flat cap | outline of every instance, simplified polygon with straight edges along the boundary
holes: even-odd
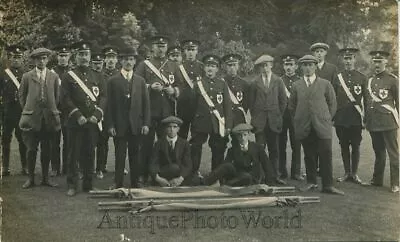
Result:
[[[317,43],[315,43],[310,46],[310,51],[314,51],[316,49],[321,48],[327,51],[330,48],[328,44],[319,42]]]
[[[59,54],[64,53],[64,54],[69,53],[71,52],[70,47],[67,45],[58,45],[54,47],[53,50],[55,51]]]
[[[192,48],[197,47],[200,45],[200,41],[193,39],[186,39],[181,42],[184,49],[188,48]]]
[[[30,56],[31,58],[35,58],[43,55],[47,55],[47,56],[51,54],[51,50],[50,50],[46,48],[41,47],[36,49],[35,49],[31,52]]]
[[[353,48],[347,47],[349,48],[343,48],[339,50],[339,54],[341,54],[345,57],[347,56],[351,56],[355,55],[355,53],[359,52],[359,49],[357,48]]]
[[[152,37],[151,36],[150,40],[152,44],[164,45],[168,44],[169,40],[169,36],[168,38],[166,35],[156,35]]]
[[[227,64],[231,63],[235,63],[239,62],[242,58],[242,56],[236,53],[231,53],[226,55],[225,54],[222,58],[222,61]]]
[[[71,45],[72,49],[74,49],[78,51],[90,50],[91,48],[90,43],[87,41],[78,41],[80,42],[75,42],[75,43]]]
[[[168,56],[174,54],[178,54],[182,53],[182,50],[180,46],[179,45],[175,45],[170,47],[167,49],[167,54]]]
[[[249,124],[245,123],[243,123],[236,125],[232,130],[232,132],[236,134],[240,133],[244,131],[250,131],[254,128]]]
[[[160,122],[163,124],[167,124],[174,123],[178,125],[178,126],[182,125],[183,121],[179,118],[175,116],[170,116],[166,118],[165,118]]]
[[[220,64],[220,59],[217,55],[211,54],[207,54],[209,55],[205,55],[202,59],[202,61],[204,64],[211,63],[218,65]]]
[[[312,55],[308,55],[310,54],[306,55],[305,55],[298,60],[299,63],[318,63],[318,60]]]
[[[104,55],[102,53],[96,52],[97,53],[92,53],[91,57],[91,61],[94,62],[100,62],[104,61]]]
[[[376,51],[372,51],[368,54],[370,54],[372,58],[372,60],[380,60],[387,59],[389,56],[390,55],[389,52],[385,51],[378,50]]]
[[[6,51],[13,55],[17,55],[22,56],[24,52],[25,51],[27,50],[24,46],[20,45],[11,45],[6,48]]]
[[[293,61],[296,62],[300,57],[298,55],[292,54],[285,54],[281,56],[281,58],[283,62],[284,63],[288,63]]]
[[[103,48],[102,51],[105,56],[109,55],[113,55],[117,56],[118,54],[118,49],[116,47],[112,46],[107,46]]]
[[[258,58],[256,60],[254,64],[255,65],[256,65],[268,62],[273,62],[274,60],[274,58],[272,56],[265,54],[263,55],[262,55]]]
[[[127,57],[132,56],[137,57],[138,55],[138,53],[136,49],[131,47],[126,47],[122,49],[121,50],[119,56],[123,57]]]

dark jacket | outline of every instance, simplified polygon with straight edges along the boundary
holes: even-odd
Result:
[[[175,143],[174,152],[175,157],[171,157],[169,154],[169,145],[165,136],[163,138],[157,141],[154,146],[151,159],[150,168],[150,175],[154,176],[159,173],[161,168],[174,162],[176,164],[180,167],[180,175],[185,178],[189,176],[192,172],[192,163],[190,151],[190,145],[188,141],[179,137]]]
[[[338,70],[336,66],[332,64],[325,61],[324,64],[320,70],[317,66],[316,73],[316,75],[321,78],[324,79],[328,80],[328,81],[332,82],[333,80],[336,76],[338,72]]]
[[[308,88],[305,81],[303,78],[300,80],[294,83],[288,107],[293,117],[295,133],[296,138],[300,140],[306,138],[313,127],[316,132],[317,136],[322,139],[332,139],[332,119],[336,111],[337,106],[335,93],[332,84],[327,80],[317,77],[313,84]]]
[[[238,76],[234,77],[225,76],[224,79],[228,85],[232,93],[236,98],[239,104],[235,105],[232,100],[233,123],[233,127],[234,127],[238,124],[242,123],[246,123],[246,120],[244,115],[246,115],[249,108],[249,99],[250,85],[244,80]],[[243,110],[243,111],[239,109],[240,106]]]
[[[142,77],[135,75],[134,74],[131,81],[126,80],[120,72],[109,79],[107,88],[108,94],[107,102],[108,106],[108,111],[105,117],[107,129],[114,128],[116,129],[116,136],[124,136],[130,126],[133,135],[139,135],[143,126],[150,126],[150,102],[148,90],[145,82]]]
[[[45,120],[47,130],[52,131],[57,131],[61,129],[60,112],[57,108],[57,105],[59,101],[60,86],[59,85],[59,77],[56,73],[46,69],[45,85],[45,89],[44,93],[45,97],[45,102],[41,102],[41,84],[35,68],[30,71],[23,74],[19,92],[19,99],[22,109],[22,113],[19,126],[24,131],[40,131],[42,127],[42,121]]]

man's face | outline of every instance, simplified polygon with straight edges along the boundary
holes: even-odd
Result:
[[[325,60],[325,56],[327,55],[327,51],[325,49],[321,48],[318,48],[313,51],[313,55],[317,58],[318,62],[321,62]]]
[[[167,125],[166,129],[166,133],[169,138],[173,138],[177,136],[179,130],[179,126],[175,123],[171,123]]]
[[[38,56],[34,58],[34,62],[36,67],[41,70],[45,68],[48,62],[48,56],[46,55],[42,55]]]
[[[385,70],[387,62],[387,60],[386,59],[383,59],[379,60],[373,60],[373,64],[375,68],[375,73],[379,73]]]
[[[71,55],[70,53],[59,53],[57,56],[58,65],[63,66],[67,66],[69,61],[69,59]]]
[[[267,74],[272,72],[273,62],[263,62],[265,63],[261,63],[260,66],[261,73]]]
[[[112,54],[113,55],[106,55],[104,60],[106,69],[112,70],[116,68],[116,65],[118,61],[118,59],[116,55]]]
[[[248,131],[243,131],[241,132],[236,134],[237,141],[238,141],[240,145],[245,145],[249,140],[250,136],[250,132]]]
[[[121,59],[121,64],[123,69],[127,71],[129,71],[133,70],[134,65],[135,67],[136,62],[136,58],[133,56],[126,56]]]
[[[158,57],[161,58],[165,56],[167,51],[167,44],[159,44],[155,43],[157,44],[152,44],[152,52],[154,57]]]
[[[184,51],[185,56],[186,60],[191,61],[197,60],[196,59],[196,57],[198,53],[198,48],[196,47],[187,47],[189,48],[185,48]]]
[[[103,61],[94,61],[96,62],[91,62],[92,69],[98,72],[101,72],[103,68],[103,63],[104,65]]]
[[[343,62],[345,70],[353,70],[355,67],[355,60],[356,60],[354,55],[350,55],[352,56],[344,56],[343,58]]]
[[[9,57],[10,63],[10,65],[15,68],[18,68],[22,66],[23,64],[23,59],[22,55],[18,55],[10,54],[10,59]]]
[[[91,55],[90,50],[81,50],[76,53],[76,64],[79,66],[89,66],[90,61],[91,57]]]
[[[306,62],[301,64],[303,74],[306,76],[312,76],[315,72],[317,67],[316,63],[312,62]]]
[[[232,76],[233,77],[237,76],[239,68],[239,63],[237,62],[230,62],[225,65],[226,73],[228,76]]]
[[[182,62],[182,55],[179,53],[175,53],[171,54],[167,57],[169,57],[169,61],[170,60],[177,63],[177,64],[181,64]]]
[[[283,65],[283,69],[284,69],[286,75],[290,76],[294,75],[298,67],[298,66],[294,60],[290,61],[285,61]]]
[[[207,77],[210,78],[214,78],[216,75],[219,69],[217,64],[213,63],[206,63],[204,66],[204,70],[206,74]]]

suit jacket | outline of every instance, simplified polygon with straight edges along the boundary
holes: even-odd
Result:
[[[171,164],[173,162],[169,154],[169,145],[165,136],[155,143],[151,159],[150,166],[150,173],[153,177],[159,172],[161,167]],[[175,144],[174,151],[175,159],[176,163],[180,168],[180,175],[185,178],[189,176],[192,172],[192,163],[190,151],[190,145],[188,141],[179,137],[178,138]]]
[[[334,65],[330,63],[326,62],[324,62],[324,64],[320,70],[317,66],[316,73],[317,76],[327,80],[331,82],[333,81],[333,80],[336,76],[338,72],[337,67]]]
[[[337,106],[335,93],[332,84],[327,80],[317,77],[313,84],[308,88],[305,81],[303,78],[293,84],[291,96],[289,103],[289,109],[293,116],[295,133],[296,138],[300,140],[306,138],[313,127],[316,132],[318,137],[322,139],[332,139],[332,119],[335,114]]]
[[[282,125],[283,115],[287,105],[287,98],[284,84],[281,78],[274,74],[271,75],[271,79],[268,88],[264,84],[261,74],[259,74],[252,83],[250,88],[249,103],[250,110],[251,116],[251,125],[255,128],[255,132],[262,132],[267,124],[273,131],[278,133],[282,131]]]
[[[23,75],[19,91],[19,100],[23,110],[19,124],[22,131],[41,131],[43,118],[46,123],[46,129],[52,131],[57,131],[61,129],[60,112],[57,108],[57,105],[59,101],[59,94],[60,90],[59,81],[59,77],[56,73],[46,69],[45,86],[45,97],[46,102],[43,104],[40,99],[41,93],[41,84],[35,68]]]
[[[108,100],[107,104],[108,106],[105,120],[106,120],[107,131],[110,128],[116,128],[116,136],[124,136],[126,133],[129,127],[133,135],[139,135],[143,126],[150,126],[150,103],[149,94],[144,79],[138,75],[133,75],[132,80],[129,81],[124,78],[120,72],[109,79],[107,88],[108,94]]]

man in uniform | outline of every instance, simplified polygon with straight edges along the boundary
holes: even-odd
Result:
[[[144,170],[145,183],[149,175],[148,170],[156,133],[158,138],[162,138],[163,128],[162,130],[161,120],[174,114],[175,112],[176,101],[180,92],[178,86],[180,82],[176,63],[169,61],[166,54],[168,43],[168,38],[162,35],[158,35],[151,38],[153,57],[149,60],[145,60],[138,65],[136,69],[135,74],[142,76],[145,80],[149,88],[150,101],[151,105],[151,124],[148,136],[144,136],[143,145],[143,161],[145,165]]]
[[[289,137],[292,154],[290,175],[291,179],[296,180],[305,180],[300,174],[301,168],[301,144],[295,137],[295,133],[292,118],[288,109],[286,107],[283,117],[283,124],[282,131],[279,136],[279,168],[281,176],[280,179],[286,179],[288,175],[286,164],[287,158],[286,151],[288,136],[289,131]],[[293,84],[301,78],[296,74],[297,68],[298,68],[297,61],[299,57],[296,55],[291,54],[287,54],[282,56],[284,75],[281,76],[285,86],[285,92],[288,99],[290,98],[290,95]]]
[[[141,135],[148,135],[150,123],[150,102],[148,90],[145,81],[142,77],[133,74],[133,69],[136,63],[137,53],[135,49],[127,48],[121,52],[121,62],[122,68],[120,72],[109,79],[107,85],[108,96],[107,100],[108,110],[106,118],[107,129],[110,135],[114,137],[115,151],[115,187],[119,188],[123,186],[124,173],[126,156],[126,150],[128,149],[129,164],[131,183],[131,187],[138,187],[142,185],[139,180],[143,181],[142,166],[142,162],[139,156],[139,152],[141,144]]]
[[[266,55],[262,55],[255,61],[255,65],[259,70],[260,74],[256,76],[250,87],[249,102],[250,112],[252,117],[251,122],[254,129],[256,141],[259,144],[264,146],[267,145],[269,153],[269,158],[273,165],[276,176],[276,184],[287,184],[282,180],[280,179],[279,164],[279,152],[278,148],[279,138],[279,134],[282,130],[283,115],[287,105],[287,98],[285,90],[285,86],[281,78],[272,73],[273,61],[273,57]]]
[[[178,136],[179,127],[182,123],[182,120],[174,116],[170,116],[162,120],[162,123],[165,127],[166,135],[159,140],[155,144],[150,166],[150,173],[156,183],[161,186],[165,187],[166,186],[171,187],[181,186],[198,185],[200,181],[198,180],[197,184],[193,184],[192,171],[192,163],[190,149],[190,145],[188,141]]]
[[[51,145],[51,165],[52,169],[50,173],[50,176],[60,175],[60,158],[61,158],[60,154],[60,150],[61,132],[63,137],[62,160],[62,174],[66,175],[67,169],[67,139],[66,124],[65,122],[67,118],[65,112],[61,108],[60,102],[57,109],[61,111],[61,123],[62,127],[60,131],[57,132],[55,136],[55,141]],[[70,71],[69,62],[71,56],[71,52],[69,47],[65,45],[56,46],[53,50],[57,52],[57,65],[52,70],[57,73],[59,77],[63,76],[66,72]]]
[[[361,181],[357,174],[358,166],[360,158],[360,145],[362,138],[363,120],[364,116],[363,97],[366,93],[365,92],[366,76],[355,69],[356,56],[355,55],[359,50],[355,48],[344,48],[338,51],[342,55],[344,66],[344,70],[339,73],[334,79],[332,83],[336,94],[337,106],[337,111],[334,117],[334,124],[341,149],[341,153],[345,172],[342,177],[337,178],[337,182],[352,181],[361,185]],[[351,147],[351,154],[350,151],[350,145]]]
[[[386,159],[386,150],[388,154],[390,162],[390,178],[391,190],[394,194],[399,192],[399,160],[398,137],[399,117],[398,112],[399,108],[398,85],[398,77],[388,72],[386,69],[389,53],[384,51],[370,51],[376,72],[367,80],[366,111],[366,127],[370,134],[372,139],[372,143],[375,154],[375,161],[373,177],[370,184],[376,186],[382,186],[383,182]]]
[[[41,155],[42,180],[41,185],[53,187],[57,185],[49,181],[48,176],[51,151],[51,142],[54,142],[55,135],[61,128],[60,112],[57,108],[60,95],[59,75],[54,72],[49,70],[46,66],[48,62],[51,51],[45,48],[37,48],[30,54],[36,67],[28,72],[24,73],[19,91],[19,100],[23,111],[19,122],[19,126],[23,132],[23,138],[27,148],[27,155],[29,178],[23,185],[24,189],[30,188],[35,185],[34,178],[38,144],[40,143]]]
[[[74,43],[73,47],[77,50],[76,59],[77,66],[74,70],[70,71],[62,77],[62,104],[68,113],[68,119],[67,124],[69,141],[68,148],[68,170],[67,179],[68,189],[67,196],[73,196],[76,194],[77,178],[78,173],[77,166],[77,161],[81,161],[83,176],[82,191],[87,192],[92,189],[92,177],[95,154],[95,149],[99,131],[103,129],[100,121],[102,120],[106,103],[106,88],[103,80],[100,74],[94,71],[89,67],[91,54],[89,43],[84,41]]]
[[[317,59],[311,55],[306,55],[299,59],[304,77],[293,84],[288,107],[295,121],[294,126],[296,138],[302,142],[305,155],[305,159],[307,179],[307,185],[300,190],[306,191],[318,188],[317,181],[316,158],[318,153],[321,162],[320,162],[322,185],[322,192],[343,195],[344,193],[333,186],[332,169],[332,119],[336,111],[336,99],[334,90],[332,85],[329,81],[316,76],[315,71],[317,67]]]
[[[193,107],[195,114],[191,128],[191,132],[192,136],[190,141],[192,148],[193,174],[201,177],[199,170],[202,153],[202,145],[209,139],[209,145],[211,149],[212,156],[211,161],[211,169],[213,170],[223,162],[225,150],[229,139],[228,136],[232,127],[233,118],[232,117],[232,106],[227,85],[222,78],[216,76],[220,66],[220,60],[218,56],[212,55],[207,55],[203,57],[204,69],[204,74],[202,78],[198,78],[195,84],[195,104]]]
[[[101,73],[103,69],[104,62],[104,58],[102,54],[94,52],[91,57],[91,68],[95,71]]]
[[[182,51],[180,46],[176,45],[169,47],[167,51],[167,55],[170,61],[174,62],[178,65],[182,64]]]
[[[8,46],[7,50],[10,63],[10,68],[7,68],[0,73],[0,93],[2,97],[3,109],[2,119],[3,126],[2,141],[1,139],[2,147],[2,175],[6,176],[10,175],[9,165],[10,157],[10,147],[12,138],[12,134],[14,130],[19,146],[19,151],[21,163],[21,172],[23,175],[27,175],[26,147],[23,141],[21,129],[18,127],[18,123],[21,116],[21,107],[18,98],[18,91],[23,73],[24,73],[23,66],[23,54],[26,48],[18,45]]]
[[[194,115],[195,110],[193,109],[195,92],[194,91],[194,83],[197,77],[202,76],[203,70],[203,64],[197,59],[198,49],[200,42],[196,40],[187,39],[182,42],[184,56],[183,63],[179,66],[179,70],[182,76],[181,94],[178,100],[177,107],[177,115],[184,121],[180,127],[179,132],[179,136],[187,140],[189,131]]]

